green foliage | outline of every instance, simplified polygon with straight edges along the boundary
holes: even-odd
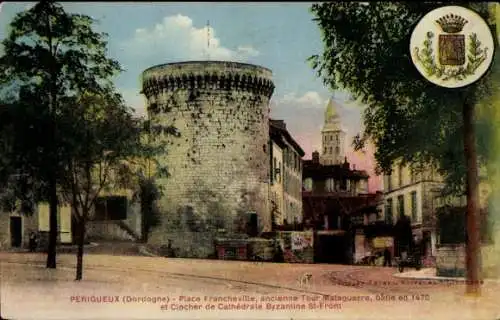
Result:
[[[60,114],[58,125],[58,129],[61,135],[62,147],[67,148],[63,159],[65,166],[60,169],[60,184],[65,200],[74,204],[76,213],[81,217],[88,219],[97,198],[104,189],[123,188],[130,188],[130,179],[135,175],[134,168],[127,160],[140,156],[142,151],[142,123],[133,117],[132,111],[124,103],[120,95],[111,91],[104,94],[84,94],[76,98],[72,97],[62,100],[59,110]]]
[[[112,76],[116,75],[121,69],[118,62],[106,57],[106,34],[93,31],[92,26],[94,19],[84,15],[66,13],[61,5],[50,1],[41,1],[29,10],[19,13],[11,22],[9,35],[2,43],[5,54],[0,60],[2,78],[3,82],[17,81],[24,84],[28,83],[39,86],[43,83],[47,83],[49,89],[59,96],[67,96],[72,92],[92,90],[101,92],[106,89],[105,85]]]
[[[436,86],[421,76],[413,64],[410,55],[409,43],[413,28],[426,13],[444,5],[459,5],[471,8],[486,18],[488,14],[486,3],[442,2],[336,2],[330,3],[313,4],[311,10],[322,33],[324,47],[322,55],[313,55],[309,60],[318,74],[331,89],[346,89],[360,102],[368,106],[363,113],[364,132],[356,136],[353,143],[357,150],[362,149],[367,141],[373,142],[376,148],[377,173],[390,172],[392,163],[401,158],[403,163],[418,164],[433,162],[438,164],[441,173],[446,179],[446,193],[463,194],[466,169],[463,149],[462,110],[464,103],[476,104],[489,98],[492,92],[492,81],[496,74],[495,64],[488,73],[472,86],[460,89],[449,89]],[[477,120],[477,131],[478,151],[480,164],[485,164],[489,156],[488,149],[491,144],[492,121],[486,118]],[[476,47],[468,54],[478,58],[475,64],[480,62],[481,50]],[[427,56],[421,58],[428,63]]]
[[[438,224],[438,228],[440,236],[440,244],[458,244],[466,242],[466,226],[465,211],[463,208],[459,208],[447,206],[444,206],[437,209]]]
[[[139,192],[138,196],[140,200],[142,222],[143,228],[142,232],[143,234],[143,239],[147,241],[148,236],[152,229],[160,225],[161,221],[161,215],[156,204],[156,201],[159,200],[162,194],[161,190],[156,184],[153,178],[147,178],[141,177],[139,180]]]
[[[93,194],[111,183],[108,170],[112,170],[115,178],[113,184],[125,186],[131,170],[123,161],[135,157],[145,156],[151,158],[163,148],[142,142],[144,134],[156,133],[160,130],[167,134],[176,132],[172,127],[153,126],[133,117],[132,110],[125,105],[121,95],[117,93],[111,79],[122,70],[118,62],[107,57],[106,34],[93,31],[92,25],[95,21],[88,16],[66,13],[61,5],[47,0],[17,15],[11,23],[9,36],[2,42],[5,54],[0,59],[0,75],[2,110],[3,120],[0,125],[5,148],[0,149],[0,158],[4,165],[0,170],[0,175],[5,182],[11,173],[29,177],[36,194],[36,201],[46,200],[47,176],[56,175],[62,201],[75,202],[70,193],[84,189]],[[12,180],[7,189],[13,189],[17,197],[22,197],[22,192],[18,192],[17,182]],[[100,172],[100,181],[95,180],[87,174],[97,167]],[[90,197],[84,201],[85,207],[89,206]],[[162,168],[158,170],[164,173],[166,169]]]
[[[5,53],[0,58],[0,83],[4,112],[9,114],[10,122],[4,122],[0,129],[2,133],[11,137],[8,150],[3,149],[0,156],[7,165],[2,167],[2,178],[8,177],[11,173],[29,177],[35,189],[36,201],[47,200],[47,177],[54,177],[58,181],[63,178],[69,161],[72,157],[72,146],[78,145],[78,140],[71,141],[73,136],[68,134],[68,128],[61,128],[60,123],[68,122],[77,125],[77,121],[65,120],[69,113],[64,114],[62,105],[68,105],[84,92],[93,92],[97,94],[104,94],[112,89],[110,78],[121,70],[117,61],[106,58],[106,47],[105,34],[97,33],[92,30],[93,20],[87,16],[66,13],[60,4],[48,1],[38,3],[29,10],[19,13],[10,24],[9,35],[1,42]],[[19,189],[16,182],[11,180],[11,184],[2,186],[15,190]],[[13,192],[22,198],[22,192]]]
[[[438,231],[440,235],[440,244],[460,244],[466,242],[466,207],[458,207],[448,205],[437,208],[438,227]],[[490,243],[493,241],[492,222],[490,219],[489,210],[481,210],[480,229],[480,239],[482,243]]]

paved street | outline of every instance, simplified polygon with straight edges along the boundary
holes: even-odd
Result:
[[[1,310],[3,318],[12,319],[190,319],[358,319],[494,319],[500,317],[500,307],[496,302],[500,285],[493,283],[483,285],[483,299],[464,298],[464,286],[459,284],[426,284],[422,281],[403,279],[392,276],[397,271],[393,268],[326,265],[277,264],[208,260],[172,259],[131,256],[93,255],[85,256],[84,282],[73,282],[76,258],[72,255],[58,255],[59,266],[57,270],[44,269],[45,254],[0,253],[1,265]],[[310,283],[301,284],[298,279],[306,273],[312,274]]]

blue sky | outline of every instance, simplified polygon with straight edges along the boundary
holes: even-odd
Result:
[[[228,60],[258,64],[271,69],[276,88],[271,103],[272,117],[285,120],[288,129],[305,150],[307,159],[313,149],[320,149],[321,140],[320,135],[324,110],[329,98],[334,96],[349,137],[353,136],[360,130],[361,124],[360,116],[362,108],[346,100],[345,94],[331,92],[323,85],[306,61],[310,55],[322,53],[321,31],[312,20],[313,16],[309,11],[310,3],[187,3],[155,2],[92,3],[76,2],[63,4],[67,11],[89,15],[99,21],[95,29],[109,34],[109,55],[119,61],[126,71],[116,79],[116,84],[127,102],[140,113],[144,112],[145,102],[140,93],[140,77],[143,70],[157,64],[180,61],[207,59],[207,51],[211,60]],[[1,9],[0,39],[7,35],[9,22],[16,13],[30,7],[30,3],[5,2]],[[367,156],[350,152],[351,162],[359,162],[358,167],[372,171],[371,161],[358,159]],[[210,21],[210,46],[207,50],[207,20]]]

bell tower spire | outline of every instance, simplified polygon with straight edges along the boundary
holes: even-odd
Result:
[[[345,140],[346,132],[342,129],[340,117],[332,98],[329,100],[325,110],[324,118],[324,125],[322,131],[322,151],[320,161],[322,164],[327,165],[342,164],[345,157]]]

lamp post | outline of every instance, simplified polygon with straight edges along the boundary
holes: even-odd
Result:
[[[480,295],[481,270],[480,263],[480,240],[479,233],[480,227],[478,181],[478,168],[476,146],[476,137],[474,125],[474,108],[475,104],[470,95],[470,85],[476,82],[488,71],[493,59],[495,44],[491,29],[483,18],[477,13],[467,8],[459,6],[446,6],[432,10],[421,19],[413,31],[410,42],[410,48],[412,60],[419,72],[429,81],[436,85],[457,91],[463,98],[462,116],[463,120],[463,145],[467,171],[466,178],[467,213],[466,248],[467,294]]]

